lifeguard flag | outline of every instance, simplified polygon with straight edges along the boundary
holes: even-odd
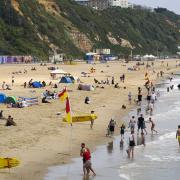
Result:
[[[72,120],[71,111],[69,99],[67,96],[66,101],[66,121],[70,124],[72,125]]]
[[[68,97],[67,88],[64,88],[62,92],[59,94],[58,93],[58,97],[62,100],[60,101],[66,101],[64,100]]]

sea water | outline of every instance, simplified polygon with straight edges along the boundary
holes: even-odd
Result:
[[[101,146],[97,147],[97,149],[92,155],[92,164],[97,176],[90,176],[89,179],[98,180],[180,180],[180,150],[176,138],[175,139],[176,134],[177,126],[180,125],[180,91],[177,87],[177,84],[180,84],[180,79],[176,78],[171,82],[166,83],[157,86],[157,90],[159,90],[161,95],[156,103],[152,117],[156,124],[156,128],[158,131],[158,135],[152,135],[149,131],[150,127],[147,123],[148,134],[146,137],[146,146],[141,145],[135,147],[135,156],[133,160],[129,160],[127,157],[126,150],[128,145],[128,141],[127,139],[129,132],[125,132],[125,141],[123,149],[120,146],[120,136],[116,137],[106,145]],[[83,180],[82,167],[82,158],[73,158],[73,163],[60,166],[50,167],[48,173],[44,179],[47,180]],[[168,93],[166,88],[174,83],[174,89]],[[136,110],[132,111],[125,119],[129,119],[132,115],[136,115]],[[144,110],[147,102],[143,102],[143,103]],[[148,116],[145,116],[146,120],[148,119]]]

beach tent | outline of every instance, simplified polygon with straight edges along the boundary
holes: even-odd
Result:
[[[51,74],[68,74],[68,73],[61,69],[58,69],[51,71],[50,75]]]
[[[2,93],[0,93],[0,103],[4,103],[6,99],[6,95]]]
[[[36,81],[32,83],[33,88],[39,88],[43,87],[41,83],[37,81]]]
[[[5,103],[9,104],[13,103],[11,104],[16,104],[17,100],[18,99],[14,96],[10,96],[6,98]]]
[[[68,73],[61,69],[57,69],[53,71],[52,70],[50,74],[53,79],[55,79],[58,75],[60,77],[64,75],[70,75],[70,73]]]
[[[151,54],[152,55],[147,55],[147,54],[143,56],[143,59],[146,60],[154,60],[156,57]]]
[[[79,83],[78,90],[90,91],[94,91],[95,89],[92,85],[80,84]]]
[[[70,77],[67,77],[63,76],[60,81],[59,83],[73,83]]]
[[[79,77],[73,76],[69,76],[69,77],[72,81],[73,82],[77,82],[78,78]]]

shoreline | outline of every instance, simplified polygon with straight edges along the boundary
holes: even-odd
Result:
[[[26,155],[28,154],[28,157],[21,155],[26,161],[21,166],[11,170],[11,174],[9,175],[5,174],[3,178],[8,180],[15,179],[19,179],[22,177],[23,180],[29,179],[38,180],[43,179],[48,170],[48,167],[56,165],[59,165],[71,162],[73,158],[79,156],[79,147],[81,142],[84,141],[93,152],[96,148],[96,146],[104,144],[108,142],[109,138],[105,137],[106,129],[105,129],[110,117],[114,116],[118,124],[122,121],[123,117],[129,113],[136,106],[133,102],[132,105],[128,105],[126,110],[121,110],[122,103],[127,103],[127,94],[129,90],[124,90],[120,89],[121,93],[110,87],[109,86],[107,92],[104,92],[99,89],[96,90],[99,92],[94,91],[91,95],[96,104],[95,111],[97,111],[100,118],[99,121],[103,122],[103,124],[95,121],[94,127],[93,131],[89,129],[89,123],[75,124],[73,127],[73,132],[76,136],[79,130],[83,136],[89,136],[84,139],[79,135],[77,139],[75,136],[73,140],[72,147],[73,151],[72,156],[68,156],[68,146],[67,140],[69,137],[70,132],[67,132],[67,127],[68,125],[61,123],[57,131],[58,136],[57,137],[53,134],[49,137],[43,137],[39,140],[35,144],[34,149],[31,147],[26,148],[23,150],[27,150]],[[63,130],[63,137],[66,138],[62,143],[58,144],[61,139],[57,140],[62,134],[58,134],[62,127]],[[106,101],[103,100],[106,95],[109,91],[115,94],[110,98]],[[137,87],[133,87],[133,83],[132,82],[126,85],[132,88],[133,94],[136,93]],[[144,72],[142,69],[140,78],[141,82],[136,83],[138,87],[139,83],[142,87]],[[77,103],[79,99],[77,96],[75,100],[74,98],[72,103],[73,105]],[[96,102],[100,100],[99,99],[98,92],[103,94],[99,97],[102,103]],[[116,98],[121,96],[122,100],[118,102]],[[115,135],[116,137],[119,133],[119,130],[116,130]],[[80,110],[82,104],[80,104],[76,110]],[[50,148],[44,148],[43,146],[48,144]],[[64,144],[66,147],[63,148],[60,146]],[[83,97],[88,94],[87,93],[83,93]],[[103,116],[105,111],[108,115]],[[130,73],[130,74],[128,78],[132,78]],[[94,107],[91,104],[90,109]],[[97,140],[94,143],[94,137]],[[175,72],[175,68],[171,70]],[[126,95],[123,100],[123,95]],[[102,106],[102,104],[105,104],[105,107]],[[59,146],[59,153],[57,149]],[[118,65],[121,63],[117,63]],[[1,176],[2,169],[0,175]],[[58,123],[55,124],[58,125]]]

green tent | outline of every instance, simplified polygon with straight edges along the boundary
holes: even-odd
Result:
[[[16,104],[17,100],[18,99],[14,96],[10,96],[6,98],[6,103],[8,104],[12,104],[10,103],[15,104]]]

